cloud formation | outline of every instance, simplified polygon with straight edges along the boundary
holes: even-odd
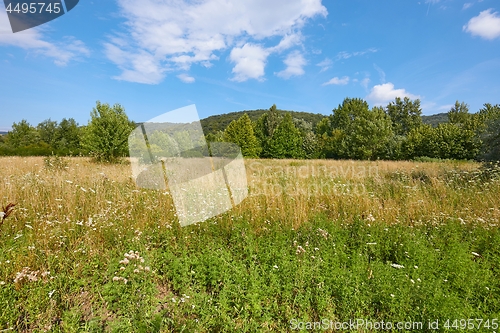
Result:
[[[195,78],[188,75],[189,74],[183,73],[176,76],[183,82],[186,83],[193,83],[195,82]]]
[[[470,33],[474,36],[478,36],[485,39],[490,40],[500,37],[500,17],[497,12],[493,12],[492,8],[487,10],[482,11],[478,16],[471,18],[467,24],[463,26],[463,31]]]
[[[368,96],[366,96],[366,99],[376,105],[384,105],[392,101],[397,97],[403,98],[408,97],[411,99],[416,99],[421,98],[417,95],[414,95],[408,92],[404,89],[395,89],[393,83],[388,82],[388,83],[377,85],[374,86]]]
[[[284,61],[284,64],[288,67],[282,71],[276,73],[276,75],[285,79],[288,79],[293,76],[302,76],[305,72],[303,68],[307,63],[305,59],[302,54],[298,51],[292,51],[287,57]]]
[[[320,0],[277,0],[273,1],[255,0],[242,0],[238,1],[220,0],[183,1],[179,0],[118,0],[121,15],[125,18],[126,33],[110,39],[105,46],[105,51],[109,59],[117,65],[122,73],[116,79],[146,83],[159,83],[169,71],[181,70],[186,71],[194,64],[209,66],[220,57],[216,54],[231,48],[229,59],[234,65],[233,71],[235,81],[244,81],[250,79],[262,80],[267,57],[274,52],[282,52],[302,42],[300,31],[307,21],[316,16],[327,16],[327,11]],[[276,46],[266,47],[265,43],[272,37],[278,37],[282,39]],[[144,68],[139,59],[147,59],[150,63]],[[152,75],[150,69],[156,68],[158,75]],[[120,58],[115,56],[121,51]],[[243,53],[248,50],[250,54]]]
[[[346,85],[348,84],[350,79],[349,78],[348,76],[345,76],[341,78],[335,77],[328,81],[322,84],[323,86],[330,85]]]
[[[262,80],[265,73],[264,69],[265,67],[267,58],[270,52],[261,46],[248,43],[239,48],[237,46],[231,50],[230,59],[235,65],[232,71],[234,75],[233,80],[238,82],[242,82],[251,79]]]
[[[6,32],[4,33],[0,33],[0,45],[3,45],[19,47],[28,51],[36,55],[41,55],[52,59],[57,66],[65,66],[72,60],[89,56],[90,52],[83,42],[72,37],[66,37],[61,43],[52,43],[44,40],[41,28],[34,28],[16,33],[12,33],[9,21],[5,11],[2,7],[0,11],[0,32]]]

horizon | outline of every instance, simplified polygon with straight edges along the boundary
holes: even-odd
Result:
[[[98,2],[81,2],[69,13],[41,26],[13,34],[4,7],[0,8],[0,56],[2,115],[0,119],[0,131],[9,130],[13,123],[25,119],[33,126],[48,118],[59,122],[64,118],[73,118],[80,124],[86,124],[96,101],[123,105],[130,119],[144,121],[160,114],[195,103],[201,118],[244,110],[267,109],[275,103],[279,109],[328,115],[347,97],[364,98],[371,106],[386,105],[398,96],[421,100],[423,116],[447,112],[457,100],[469,104],[471,113],[477,112],[485,103],[498,104],[500,61],[498,50],[500,34],[500,7],[494,0],[428,0],[401,2],[394,0],[378,3],[362,0],[332,3],[319,0],[278,1],[266,4],[267,12],[255,1],[242,1],[235,5],[206,0],[198,3],[143,0],[139,5],[126,0]]]

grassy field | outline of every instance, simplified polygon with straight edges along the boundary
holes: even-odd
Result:
[[[0,332],[264,332],[305,331],[309,328],[325,331],[340,330],[339,323],[357,320],[414,325],[384,330],[402,332],[464,330],[482,332],[497,332],[500,318],[500,174],[497,168],[486,168],[470,162],[364,162],[342,161],[246,160],[250,196],[232,211],[199,224],[180,229],[169,192],[137,188],[130,176],[130,166],[96,164],[86,159],[0,158],[0,205],[18,203],[0,228]],[[360,332],[377,331],[365,324],[356,328]],[[350,325],[343,331],[355,331]]]

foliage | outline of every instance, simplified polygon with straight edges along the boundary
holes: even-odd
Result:
[[[128,154],[128,137],[133,129],[133,125],[129,120],[122,105],[116,104],[112,107],[108,104],[101,104],[98,100],[96,106],[91,113],[91,119],[88,125],[85,129],[82,140],[82,146],[98,161],[112,162]]]
[[[32,126],[24,119],[18,123],[14,123],[12,126],[12,131],[8,133],[8,143],[14,148],[26,147],[37,144],[39,140],[39,135],[36,129]]]
[[[412,130],[409,134],[405,146],[405,150],[408,158],[421,157],[426,156],[426,157],[446,159],[474,159],[477,155],[481,146],[481,142],[473,130],[464,128],[456,124],[448,123],[438,125],[435,129],[428,125],[424,125]]]
[[[130,180],[129,166],[117,164],[97,165],[86,158],[68,158],[68,172],[53,172],[44,168],[42,158],[12,158],[0,160],[0,191],[5,197],[0,207],[12,202],[19,203],[4,224],[0,236],[0,328],[16,332],[289,332],[297,322],[318,322],[325,318],[340,322],[359,317],[372,322],[424,322],[439,320],[441,331],[449,318],[480,318],[490,323],[500,315],[500,233],[498,216],[500,181],[498,167],[479,167],[477,163],[463,162],[307,161],[261,160],[248,161],[251,195],[234,209],[202,223],[180,229],[169,192],[137,189]],[[257,191],[266,184],[283,192]],[[407,331],[435,331],[424,326]],[[352,191],[351,182],[361,185],[358,192]],[[368,171],[371,167],[379,170],[372,175]]]
[[[397,96],[395,100],[389,104],[386,109],[389,116],[392,122],[393,131],[396,135],[405,136],[414,128],[418,127],[422,124],[422,120],[421,116],[422,112],[419,99],[412,101],[406,96],[403,100]]]
[[[246,113],[237,120],[233,120],[224,131],[223,138],[224,142],[231,142],[237,144],[241,149],[242,155],[245,157],[255,158],[259,156],[261,149],[257,138],[254,133],[252,123],[248,115]]]
[[[326,150],[325,155],[342,158],[359,159],[375,159],[387,157],[387,146],[393,136],[391,120],[387,115],[382,108],[375,107],[371,111],[366,101],[355,98],[346,98],[338,108],[334,109],[329,121],[323,122],[318,126],[318,133],[323,132],[322,138],[324,149],[331,149],[331,151]]]
[[[484,122],[484,127],[480,134],[483,143],[481,155],[481,158],[490,161],[500,161],[500,105],[485,104],[483,108],[479,112],[481,118]]]
[[[304,152],[302,147],[303,141],[300,131],[295,126],[290,114],[286,114],[283,119],[272,133],[272,135],[267,144],[267,151],[270,156],[274,158],[304,158]]]

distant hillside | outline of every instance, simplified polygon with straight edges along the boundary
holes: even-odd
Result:
[[[217,115],[211,116],[201,120],[201,124],[205,134],[214,133],[218,131],[222,131],[228,126],[231,121],[239,119],[243,114],[247,113],[252,121],[256,121],[265,113],[270,110],[258,109],[260,110],[249,110],[227,113],[228,114]],[[313,128],[315,128],[317,123],[326,116],[324,115],[305,112],[290,111],[282,110],[278,110],[278,112],[283,113],[290,113],[293,118],[302,119],[312,124]]]
[[[6,132],[2,131],[0,131],[0,135],[5,135],[9,133],[5,131]]]
[[[437,114],[428,116],[422,116],[422,120],[424,124],[428,124],[434,127],[436,127],[438,124],[448,122],[448,117],[447,113],[441,113]]]

